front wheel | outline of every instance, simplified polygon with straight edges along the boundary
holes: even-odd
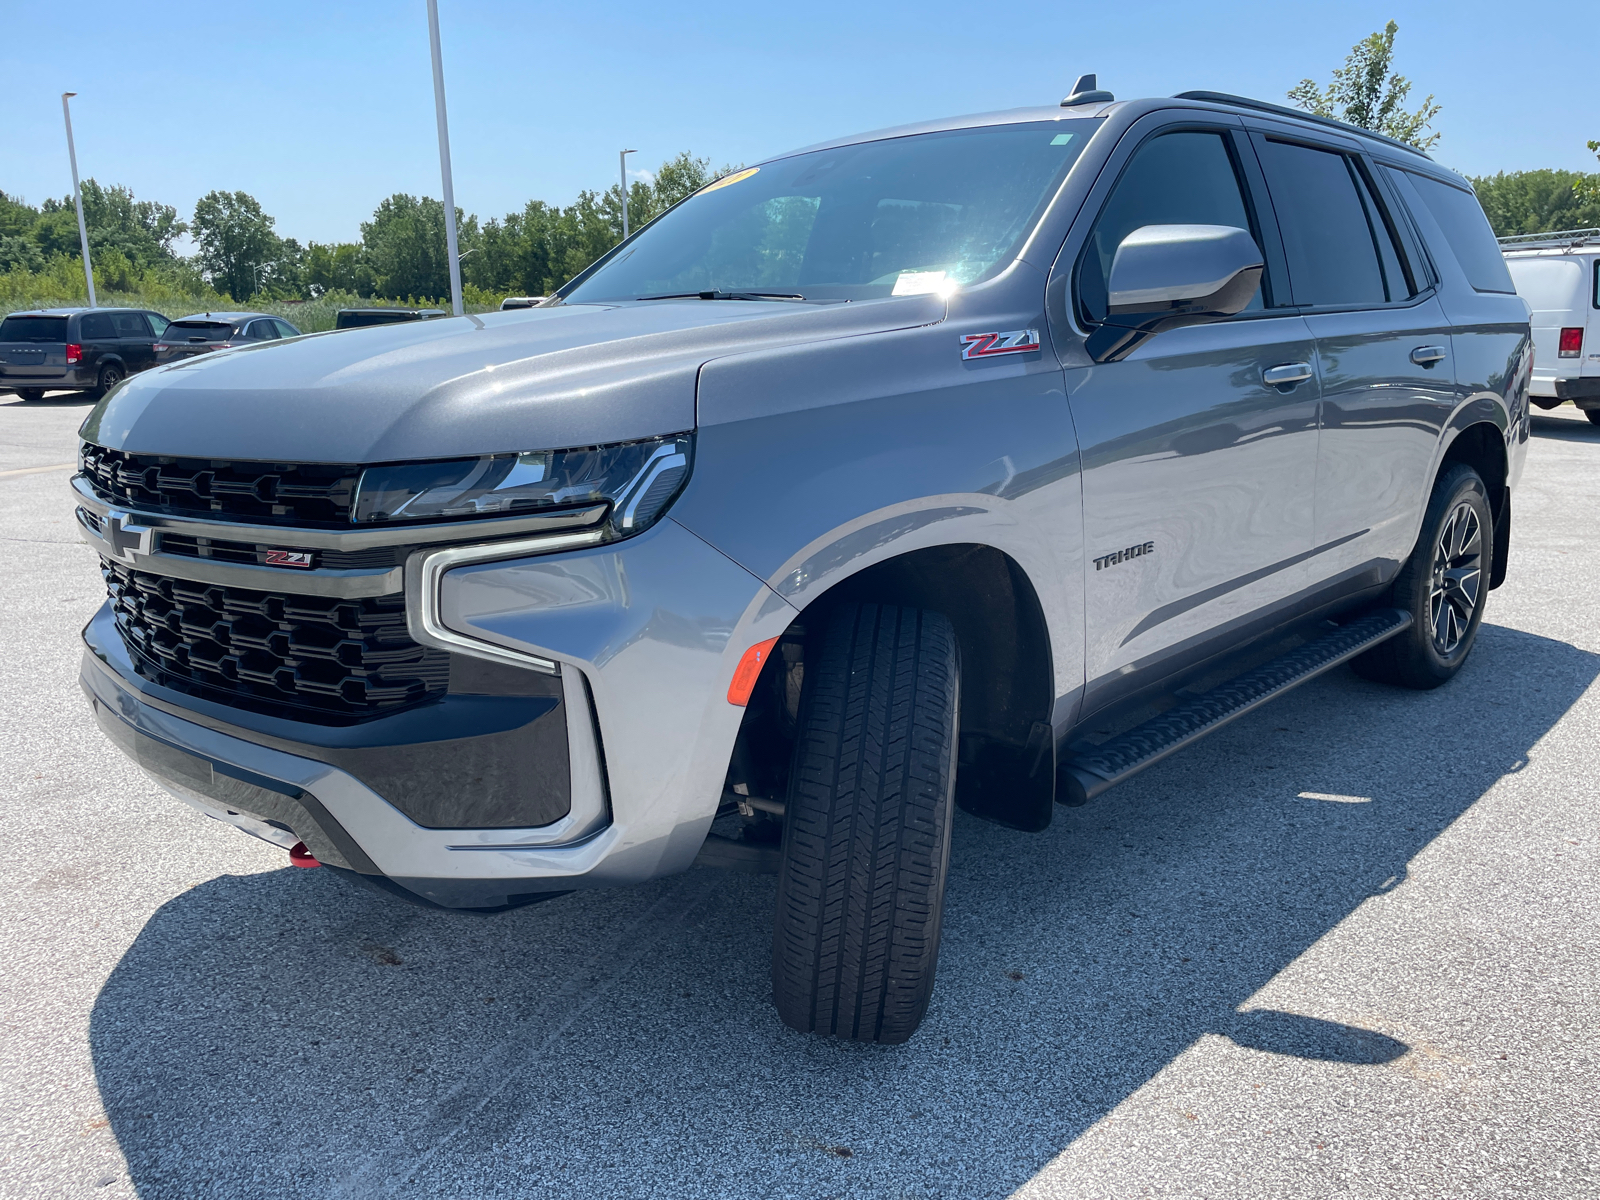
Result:
[[[1388,602],[1414,616],[1411,628],[1352,660],[1357,673],[1372,680],[1423,690],[1441,686],[1460,670],[1473,646],[1482,618],[1493,544],[1493,519],[1486,488],[1479,474],[1465,463],[1449,465],[1435,484],[1416,547],[1392,586]]]
[[[775,1007],[793,1029],[865,1042],[903,1043],[915,1032],[926,1010],[934,983],[950,844],[958,735],[960,667],[955,633],[946,617],[914,608],[865,604],[840,606],[826,623],[819,646],[809,647],[787,800],[777,895],[772,972]]]

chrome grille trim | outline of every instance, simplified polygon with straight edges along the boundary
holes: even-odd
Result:
[[[603,503],[562,511],[426,525],[393,524],[340,530],[302,528],[297,526],[215,521],[201,518],[156,513],[131,505],[119,504],[97,492],[82,472],[73,476],[71,484],[77,504],[103,521],[112,509],[133,513],[143,525],[193,536],[235,541],[287,544],[305,548],[348,551],[387,546],[414,546],[469,541],[593,526],[603,519],[609,505]]]

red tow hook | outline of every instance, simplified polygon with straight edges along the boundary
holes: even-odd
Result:
[[[289,851],[290,864],[295,867],[308,868],[315,868],[321,866],[320,862],[311,854],[306,844],[302,841],[295,844]]]

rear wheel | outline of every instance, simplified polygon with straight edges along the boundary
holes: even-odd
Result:
[[[22,401],[29,403],[34,403],[41,402],[44,398],[45,393],[44,389],[36,389],[28,388],[26,389],[15,389],[16,393]]]
[[[96,395],[102,397],[124,379],[126,374],[123,368],[116,364],[107,364],[100,369],[97,379]]]
[[[1600,425],[1600,409],[1592,408],[1584,410],[1584,414],[1589,421],[1594,424]]]
[[[1366,678],[1418,689],[1438,688],[1460,670],[1473,646],[1483,614],[1493,542],[1493,518],[1485,486],[1474,468],[1459,462],[1448,467],[1438,479],[1428,505],[1418,543],[1391,588],[1389,603],[1412,613],[1412,627],[1353,660],[1354,669]]]
[[[926,1012],[935,976],[950,843],[958,729],[960,667],[955,633],[945,617],[922,609],[869,605],[844,605],[833,613],[807,660],[786,809],[776,911],[772,974],[775,1003],[784,1022],[797,1030],[865,1042],[900,1043],[912,1036]]]

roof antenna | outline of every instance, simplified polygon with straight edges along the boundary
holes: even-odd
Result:
[[[1083,104],[1112,102],[1115,98],[1111,92],[1097,89],[1097,76],[1092,73],[1081,75],[1074,84],[1071,92],[1061,103],[1061,107],[1070,107]]]

